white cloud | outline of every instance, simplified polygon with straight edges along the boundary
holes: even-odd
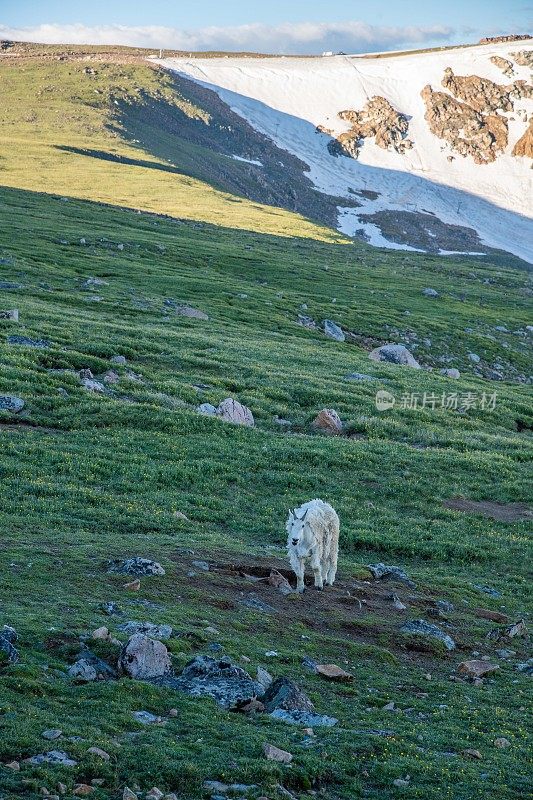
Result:
[[[105,25],[99,26],[44,24],[32,27],[14,28],[0,24],[0,38],[43,43],[74,44],[110,44],[192,51],[218,50],[297,54],[313,54],[328,50],[353,53],[357,52],[387,50],[429,43],[450,41],[456,30],[446,25],[396,27],[371,25],[356,21],[335,23],[284,23],[276,25],[250,24],[231,27],[206,27],[190,31],[165,26],[141,26]]]

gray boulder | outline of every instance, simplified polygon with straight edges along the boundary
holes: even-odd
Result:
[[[246,426],[253,427],[255,424],[253,415],[250,409],[232,398],[227,398],[220,403],[216,411],[216,416],[225,421]]]
[[[374,579],[379,580],[387,578],[393,578],[407,583],[409,586],[414,587],[415,583],[411,580],[405,571],[396,566],[390,565],[386,565],[381,562],[377,562],[379,563],[366,565],[367,567],[373,575]]]
[[[325,335],[335,340],[340,342],[344,342],[346,337],[340,326],[334,322],[327,319],[323,321],[323,326]]]
[[[460,372],[458,369],[454,368],[445,368],[440,370],[441,374],[447,377],[454,379],[459,379],[460,377]]]
[[[110,561],[108,571],[109,573],[126,574],[136,577],[144,577],[154,575],[165,575],[165,570],[159,563],[149,559],[137,556],[122,560],[118,559]]]
[[[25,404],[24,400],[20,398],[15,396],[5,395],[0,395],[0,411],[3,410],[8,411],[14,413],[18,413],[24,408]]]
[[[217,408],[213,405],[209,403],[202,403],[196,409],[198,413],[208,416],[216,416]]]
[[[279,677],[269,686],[261,700],[265,707],[265,711],[270,712],[280,709],[287,711],[303,711],[310,712],[314,711],[314,705],[304,692],[299,688],[295,682],[285,677]]]
[[[439,291],[438,293],[435,289],[427,287],[429,288],[427,288],[423,289],[423,294],[427,297],[429,297],[434,298],[439,297]]]
[[[50,346],[50,342],[46,340],[42,339],[35,339],[28,337],[20,335],[10,335],[7,340],[9,345],[14,345],[30,347],[40,349],[45,349]]]
[[[11,664],[17,663],[19,659],[19,655],[18,650],[14,647],[14,643],[18,638],[16,630],[10,626],[4,625],[2,630],[0,630],[0,657],[0,662],[5,661]]]
[[[377,362],[386,362],[399,365],[411,367],[417,369],[421,369],[421,365],[416,360],[412,354],[405,346],[400,344],[390,343],[376,348],[369,353],[369,358]]]
[[[170,673],[172,668],[171,660],[165,645],[161,642],[141,633],[132,635],[122,649],[118,662],[119,671],[132,678],[142,680],[156,678]]]
[[[277,709],[270,713],[270,717],[275,720],[289,724],[312,728],[319,727],[332,727],[338,723],[338,720],[335,718],[306,711],[287,711],[283,709]]]
[[[128,621],[118,626],[118,630],[127,634],[130,636],[139,633],[154,639],[169,639],[172,635],[172,627],[167,624],[158,625],[147,621],[143,622],[137,621]]]
[[[194,697],[210,697],[215,700],[217,704],[226,709],[236,709],[263,694],[263,688],[260,683],[254,681],[246,671],[232,662],[231,658],[225,657],[217,659],[207,656],[199,655],[188,663],[178,677],[166,676],[153,680],[156,684],[176,689]]]
[[[455,641],[438,626],[421,619],[406,622],[400,629],[404,634],[431,641],[441,641],[447,650],[451,651],[456,648]]]
[[[114,365],[122,366],[126,365],[126,357],[122,355],[115,355],[110,358],[111,363],[116,364]]]
[[[76,766],[77,762],[69,757],[65,752],[61,751],[53,750],[33,756],[29,759],[29,763],[36,765],[46,764],[64,766]]]
[[[77,682],[83,683],[95,681],[97,678],[97,672],[94,666],[86,659],[79,659],[69,668],[68,673],[69,677],[70,677]]]
[[[7,310],[0,310],[0,319],[13,321],[18,323],[19,317],[19,313],[18,309],[11,309]]]

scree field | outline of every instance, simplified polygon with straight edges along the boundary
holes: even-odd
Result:
[[[524,626],[512,637],[508,627],[531,618],[531,388],[525,380],[531,367],[531,292],[527,267],[511,259],[449,258],[371,248],[293,212],[237,194],[199,173],[203,150],[188,139],[169,140],[150,117],[152,151],[127,134],[128,118],[138,122],[155,101],[206,124],[174,80],[124,52],[70,51],[26,47],[19,59],[0,57],[0,312],[18,308],[18,321],[0,318],[0,395],[24,400],[22,411],[0,410],[0,623],[17,629],[18,662],[0,650],[0,798],[36,800],[46,795],[117,800],[128,786],[141,799],[154,786],[179,798],[281,798],[466,800],[526,798],[531,790],[531,655]],[[173,626],[166,644],[176,676],[195,655],[228,656],[254,677],[258,666],[297,682],[320,714],[337,718],[337,725],[306,730],[261,714],[222,710],[215,702],[124,676],[82,683],[68,677],[68,670],[88,649],[113,668],[128,634],[119,629],[130,620]],[[339,576],[334,588],[284,596],[266,580],[274,567],[289,577],[284,528],[288,510],[316,496],[333,504],[341,520]],[[199,403],[218,403],[230,396],[253,410],[254,429],[198,414]],[[123,586],[134,578],[108,571],[109,561],[137,556],[160,562],[166,574],[141,577],[137,592]],[[420,370],[369,360],[368,351],[385,342],[404,342],[425,368]],[[456,642],[453,651],[402,632],[403,624],[419,618],[437,625]],[[311,423],[323,408],[336,409],[343,423],[342,436],[322,435]],[[479,682],[457,670],[460,662],[485,657],[499,668]],[[379,562],[400,567],[411,580],[374,579],[367,566]],[[337,664],[353,676],[349,683],[328,682],[311,664]],[[26,761],[52,749],[66,753],[75,766]],[[319,326],[331,318],[348,333],[344,343],[327,338]],[[265,758],[265,742],[292,753],[290,765]],[[377,411],[375,392],[385,389],[397,399],[393,409]],[[91,391],[79,375],[88,369],[106,391]],[[162,719],[144,725],[133,715],[142,710]],[[202,311],[208,319],[181,316],[182,305]],[[461,370],[457,381],[441,374],[443,366]],[[108,639],[91,639],[102,625],[111,631]],[[298,314],[316,321],[316,329],[298,324]],[[41,735],[53,728],[61,732],[52,742]]]

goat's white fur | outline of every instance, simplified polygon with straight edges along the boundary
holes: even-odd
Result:
[[[289,560],[297,578],[297,590],[302,593],[305,589],[304,582],[305,562],[309,560],[313,570],[315,587],[322,589],[324,584],[332,585],[335,579],[337,569],[338,547],[340,522],[337,514],[331,505],[319,499],[314,499],[289,512],[286,527],[288,535],[287,544]]]

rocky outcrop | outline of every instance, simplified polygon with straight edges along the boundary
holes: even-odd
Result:
[[[474,110],[486,114],[499,110],[507,112],[513,111],[513,103],[511,97],[514,85],[502,86],[488,79],[473,75],[465,76],[455,75],[449,66],[445,70],[441,85],[458,99],[466,103]]]
[[[407,117],[395,109],[384,97],[374,96],[365,105],[361,111],[347,110],[339,112],[339,118],[351,124],[350,130],[342,133],[328,145],[331,155],[344,155],[357,158],[364,138],[374,138],[377,145],[384,149],[392,149],[401,154],[413,146],[413,142],[406,138],[409,125]]]
[[[492,37],[485,37],[479,40],[479,44],[485,44],[492,43],[490,44],[527,40],[533,38],[528,34],[517,34],[513,35],[504,35]]]
[[[524,50],[522,51],[514,52],[510,54],[517,64],[521,66],[532,67],[533,69],[533,50]]]
[[[476,164],[484,164],[493,162],[499,153],[506,148],[508,140],[508,127],[507,120],[496,112],[485,115],[468,104],[460,101],[443,92],[433,90],[428,84],[421,92],[426,108],[425,118],[433,134],[448,142],[456,152],[464,156],[471,156]]]
[[[512,156],[533,158],[533,116],[528,127],[523,135],[516,143],[512,151]]]
[[[497,67],[501,70],[506,77],[511,77],[515,74],[514,71],[512,62],[498,55],[493,55],[495,56],[490,57],[490,61]]]

